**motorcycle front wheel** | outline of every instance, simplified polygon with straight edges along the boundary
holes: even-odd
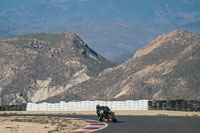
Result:
[[[116,124],[117,120],[116,118],[112,118],[112,122],[115,122]]]

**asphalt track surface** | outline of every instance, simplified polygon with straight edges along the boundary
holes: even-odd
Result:
[[[119,122],[118,123],[114,123],[108,122],[109,126],[102,130],[94,132],[96,133],[200,133],[200,117],[178,117],[158,116],[117,116],[117,118]],[[62,117],[79,118],[83,118],[97,120],[96,116],[76,115],[26,115],[29,116],[49,116]],[[5,114],[1,114],[0,116],[25,116],[23,115]]]

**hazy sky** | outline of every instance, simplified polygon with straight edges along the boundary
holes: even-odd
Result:
[[[142,22],[147,21],[153,23],[175,23],[182,24],[199,21],[200,19],[200,0],[1,0],[0,7],[0,14],[2,22],[11,22],[18,18],[16,21],[24,24],[28,20],[27,24],[31,24],[33,22],[38,21],[39,18],[43,22],[49,23],[52,21],[58,23],[69,23],[85,21],[89,21],[111,19],[122,19],[132,21],[140,21]],[[57,18],[56,20],[52,18]]]
[[[77,32],[93,49],[107,58],[111,58],[127,52],[132,52],[146,45],[158,35],[176,29],[188,30],[196,33],[200,33],[200,0],[0,0],[0,37],[38,32],[46,32],[55,33],[61,31],[68,31]]]

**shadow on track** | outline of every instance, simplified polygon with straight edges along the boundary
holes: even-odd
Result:
[[[124,123],[126,121],[118,121],[115,123]]]

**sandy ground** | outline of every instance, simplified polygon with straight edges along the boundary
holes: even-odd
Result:
[[[19,117],[13,116],[11,117],[0,117],[0,133],[65,133],[74,130],[79,129],[86,126],[87,124],[83,122],[67,119],[62,118],[44,117]]]
[[[192,112],[176,111],[159,111],[150,110],[146,111],[114,111],[116,115],[128,115],[145,116],[200,116],[200,112]],[[94,111],[20,111],[20,112],[18,111],[14,112],[16,111],[11,111],[3,112],[4,111],[0,112],[0,114],[58,114],[75,115],[96,115],[96,112]]]

